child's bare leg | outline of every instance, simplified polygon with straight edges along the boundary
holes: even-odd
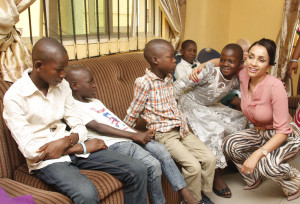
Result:
[[[180,190],[179,191],[180,196],[181,194],[182,200],[183,200],[185,204],[198,204],[199,201],[198,201],[194,198],[186,186],[185,188],[184,188]]]
[[[218,167],[215,171],[213,186],[213,189],[215,193],[219,196],[224,197],[231,197],[231,192],[227,185],[223,179],[222,177],[223,173],[224,170],[219,168]]]

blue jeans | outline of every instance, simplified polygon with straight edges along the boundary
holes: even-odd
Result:
[[[149,141],[144,147],[147,151],[148,151],[160,162],[162,169],[163,173],[169,182],[175,192],[182,189],[187,186],[187,185],[181,173],[175,163],[170,154],[164,145],[154,140]]]
[[[99,203],[98,194],[95,187],[85,175],[80,174],[79,170],[83,169],[103,171],[108,173],[114,176],[124,184],[124,204],[136,204],[147,203],[146,194],[147,196],[146,182],[147,178],[146,169],[142,163],[137,160],[110,150],[101,150],[90,154],[88,158],[77,157],[74,155],[70,155],[71,162],[61,162],[55,163],[34,171],[39,178],[48,184],[52,185],[62,193],[71,199],[75,204],[79,203],[86,204],[86,203],[90,204]]]
[[[119,142],[114,144],[109,147],[110,150],[116,151],[120,153],[125,154],[129,156],[139,160],[147,167],[148,171],[148,176],[147,185],[148,193],[151,204],[161,204],[165,203],[165,200],[162,188],[161,180],[161,176],[162,174],[160,162],[152,156],[149,152],[145,150],[140,146],[130,141],[126,142]]]

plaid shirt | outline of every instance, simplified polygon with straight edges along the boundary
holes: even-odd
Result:
[[[171,131],[174,127],[180,127],[180,133],[181,137],[186,136],[189,131],[187,124],[180,110],[178,109],[177,104],[173,95],[173,89],[172,76],[169,74],[164,80],[158,77],[148,69],[146,69],[146,74],[142,77],[136,79],[135,84],[134,94],[134,98],[127,112],[127,116],[125,117],[124,121],[131,126],[135,126],[136,121],[140,116],[146,120],[147,124],[147,128],[156,131],[163,132],[167,132]]]

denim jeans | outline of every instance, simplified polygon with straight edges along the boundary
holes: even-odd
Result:
[[[170,154],[164,145],[154,140],[149,141],[144,147],[147,151],[148,151],[160,162],[162,169],[163,173],[169,182],[175,192],[176,192],[187,186],[187,185],[181,173],[175,163]]]
[[[83,169],[103,171],[112,175],[124,184],[124,204],[136,204],[147,203],[146,194],[147,196],[146,182],[147,178],[146,169],[142,163],[135,159],[111,150],[101,150],[90,154],[88,158],[77,157],[74,155],[70,155],[71,162],[62,162],[51,164],[43,168],[34,171],[39,178],[48,184],[52,185],[62,193],[71,199],[76,204],[80,203],[84,204],[88,203],[89,204],[99,203],[98,194],[95,187],[85,175],[80,174],[79,170]]]
[[[116,151],[120,153],[125,154],[129,156],[139,160],[147,167],[148,171],[148,177],[147,184],[148,194],[151,204],[161,204],[165,203],[165,200],[162,188],[161,180],[161,176],[162,174],[160,162],[152,156],[149,152],[145,150],[140,146],[130,141],[126,142],[119,142],[114,144],[109,147],[110,150]]]

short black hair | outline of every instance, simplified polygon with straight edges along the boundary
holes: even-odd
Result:
[[[270,39],[263,38],[260,40],[255,42],[250,46],[249,51],[250,51],[252,47],[256,45],[260,45],[266,48],[267,51],[269,56],[269,65],[273,65],[272,66],[276,64],[275,61],[276,49],[276,45],[274,41]]]
[[[44,62],[48,62],[52,60],[53,60],[53,54],[57,53],[61,53],[68,54],[66,50],[62,44],[58,42],[55,38],[49,37],[44,37],[46,38],[41,38],[41,39],[37,41],[33,47],[32,52],[32,59],[33,63],[38,60],[40,60]]]
[[[243,50],[240,45],[233,43],[229,43],[231,44],[228,44],[223,48],[221,53],[226,50],[229,49],[233,50],[238,54],[239,60],[239,61],[243,61]]]
[[[146,45],[144,49],[144,56],[145,58],[151,66],[151,62],[152,64],[151,60],[152,56],[157,54],[162,48],[170,46],[171,47],[172,47],[171,43],[163,39],[156,39],[149,41]]]
[[[181,49],[185,49],[189,44],[192,44],[197,45],[195,41],[191,40],[185,40],[181,45]]]

